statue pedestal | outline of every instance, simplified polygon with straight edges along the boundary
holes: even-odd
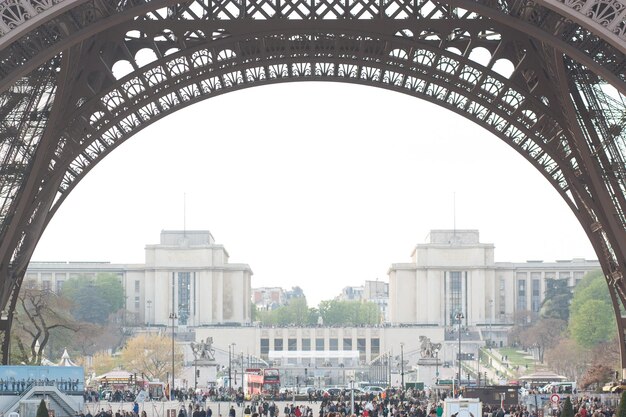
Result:
[[[217,381],[217,362],[205,359],[197,359],[194,363],[194,371],[196,372],[197,384],[197,388],[205,388],[211,385],[215,385]]]
[[[425,385],[434,386],[437,380],[437,370],[441,371],[442,362],[437,358],[422,358],[418,360],[417,367],[417,380],[424,383]]]

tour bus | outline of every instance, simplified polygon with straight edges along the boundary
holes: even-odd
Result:
[[[245,393],[247,396],[258,395],[273,395],[278,393],[280,388],[280,381],[279,370],[275,368],[256,368],[254,369],[246,369],[244,376],[244,381]]]
[[[557,393],[570,394],[575,393],[576,389],[576,382],[552,382],[547,384],[541,388],[540,387],[540,392],[548,394],[553,393]]]

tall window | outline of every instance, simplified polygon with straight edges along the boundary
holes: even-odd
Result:
[[[499,317],[500,321],[504,320],[505,318],[506,306],[506,289],[505,280],[503,277],[499,277],[499,304],[498,302],[499,310]]]
[[[288,351],[296,351],[297,349],[297,339],[293,338],[289,338],[288,341]]]
[[[336,338],[330,338],[329,341],[329,350],[332,351],[338,351],[338,339]]]
[[[350,338],[344,338],[343,341],[343,350],[352,350],[352,339]]]
[[[316,338],[316,351],[324,351],[324,339],[322,338]]]
[[[375,359],[380,353],[380,339],[378,338],[372,338],[371,341],[371,355],[372,359]]]
[[[583,279],[585,272],[581,271],[575,271],[574,274],[574,285],[578,285],[579,282]]]
[[[178,272],[178,316],[179,324],[186,325],[190,316],[190,295],[191,291],[190,282],[190,272]]]
[[[527,302],[527,274],[518,272],[516,276],[517,278],[517,303],[516,307],[517,311],[528,311]]]
[[[140,280],[135,280],[135,292],[140,292]]]
[[[261,338],[260,341],[260,351],[261,355],[263,358],[267,358],[267,356],[269,353],[269,339],[267,338]]]
[[[456,314],[463,311],[462,300],[462,271],[449,271],[450,281],[450,292],[449,294],[450,308],[449,312],[450,316],[450,323],[457,323],[455,318]]]
[[[307,338],[303,338],[305,339],[302,339],[302,350],[305,351],[310,351],[311,349],[311,339]]]
[[[283,351],[283,339],[281,338],[277,338],[275,339],[274,340],[274,350],[277,351]]]
[[[538,312],[540,307],[541,301],[541,280],[540,273],[531,273],[532,284],[531,295],[531,309],[534,313]]]
[[[360,361],[365,361],[366,359],[366,339],[364,338],[358,338],[357,341],[357,350],[359,351],[359,355]]]

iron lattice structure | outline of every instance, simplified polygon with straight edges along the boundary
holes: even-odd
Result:
[[[592,242],[604,270],[618,320],[623,368],[626,376],[626,322],[618,312],[626,307],[626,229],[625,108],[623,96],[626,92],[626,1],[620,0],[108,0],[0,0],[0,256],[0,322],[3,362],[8,361],[9,331],[20,286],[33,250],[48,222],[77,183],[108,153],[141,129],[175,111],[209,97],[252,86],[291,81],[325,80],[362,84],[392,90],[425,99],[474,121],[513,147],[543,174],[574,212]],[[122,61],[130,69],[123,77],[116,70]],[[483,62],[476,58],[479,48],[490,57]]]

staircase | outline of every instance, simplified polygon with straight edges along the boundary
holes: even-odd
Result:
[[[75,416],[78,410],[74,409],[74,405],[77,401],[72,401],[68,395],[63,393],[54,385],[37,384],[33,384],[25,390],[23,394],[19,396],[15,396],[13,400],[5,406],[4,413],[6,416],[12,412],[19,412],[20,403],[27,401],[46,399],[50,403],[50,408],[56,410],[56,417],[62,417],[66,416],[68,417]]]

